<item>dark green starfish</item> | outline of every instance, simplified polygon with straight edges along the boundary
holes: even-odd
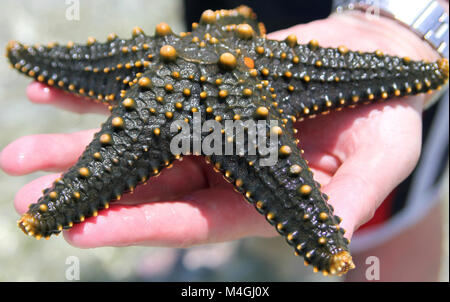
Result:
[[[193,113],[200,112],[203,120],[214,120],[223,124],[225,120],[277,120],[279,125],[268,129],[278,135],[278,160],[274,166],[262,166],[259,161],[262,155],[212,155],[207,158],[267,219],[305,261],[326,274],[342,274],[354,267],[348,248],[348,240],[343,237],[344,230],[339,228],[340,218],[333,215],[333,210],[312,174],[294,136],[293,121],[345,107],[391,97],[421,93],[438,88],[446,82],[448,77],[448,61],[443,59],[435,63],[427,63],[375,53],[352,52],[345,48],[321,48],[315,40],[306,45],[298,45],[296,36],[290,35],[283,41],[268,40],[264,36],[264,25],[258,23],[252,9],[242,6],[233,10],[205,11],[198,24],[194,22],[192,32],[175,35],[166,23],[157,25],[154,36],[147,36],[138,28],[134,28],[132,39],[126,40],[110,35],[107,42],[100,43],[91,38],[86,45],[77,45],[70,42],[66,45],[28,46],[12,41],[7,48],[7,57],[16,69],[40,81],[73,93],[94,98],[110,106],[111,115],[75,165],[53,184],[19,221],[19,226],[25,233],[38,239],[58,233],[91,216],[96,216],[99,210],[108,207],[110,202],[143,183],[183,155],[171,153],[170,142],[177,133],[172,133],[169,128],[173,121],[182,120],[192,124]]]

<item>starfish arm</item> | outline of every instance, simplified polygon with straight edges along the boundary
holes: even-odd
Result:
[[[286,131],[283,126],[264,125],[266,133],[275,132],[279,135],[274,147],[278,154],[271,165],[262,164],[262,159],[268,159],[267,154],[262,155],[259,147],[257,152],[251,152],[249,146],[249,140],[246,141],[245,153],[233,156],[221,155],[211,155],[210,160],[214,167],[223,174],[226,180],[232,183],[237,191],[243,194],[247,201],[249,201],[286,240],[294,249],[296,254],[305,257],[305,264],[311,264],[315,270],[333,274],[345,273],[353,265],[348,250],[348,240],[343,237],[344,230],[339,228],[340,218],[333,215],[333,208],[327,204],[328,197],[320,191],[320,185],[315,181],[306,161],[301,157],[301,150],[296,146],[296,141],[290,132]],[[231,135],[236,142],[236,135]],[[345,257],[345,261],[337,260]]]
[[[345,107],[387,98],[416,94],[438,89],[448,81],[448,59],[441,59],[436,62],[428,63],[421,61],[413,61],[406,57],[402,58],[393,56],[385,55],[379,51],[368,53],[350,51],[342,46],[338,48],[320,48],[315,40],[306,45],[297,45],[295,36],[288,36],[285,41],[278,41],[256,38],[250,43],[240,42],[239,46],[248,56],[253,58],[255,67],[261,79],[269,81],[274,100],[285,114],[301,118],[327,112]]]
[[[49,236],[97,214],[98,210],[109,206],[110,202],[119,198],[123,192],[133,190],[138,182],[144,182],[152,175],[158,175],[162,168],[169,165],[177,156],[170,151],[172,136],[169,125],[174,119],[190,121],[194,108],[199,108],[199,85],[194,86],[195,78],[199,74],[196,62],[188,62],[181,58],[176,61],[178,56],[174,46],[164,45],[155,55],[155,63],[146,71],[130,81],[130,87],[120,101],[111,105],[111,115],[86,149],[75,165],[68,170],[51,188],[45,190],[43,195],[19,221],[19,226],[24,232],[37,238]],[[174,43],[181,43],[179,38],[171,34],[170,28],[163,26],[156,29],[160,39],[154,41],[159,46],[167,39],[175,40]],[[189,106],[177,106],[183,98],[189,98]]]
[[[122,90],[129,88],[129,82],[133,79],[148,66],[155,51],[155,44],[154,37],[146,36],[136,28],[131,39],[121,39],[112,34],[108,38],[108,42],[100,43],[91,38],[88,39],[88,43],[83,45],[70,42],[65,46],[52,43],[46,46],[28,46],[12,40],[7,46],[7,56],[12,66],[22,73],[48,85],[57,87],[68,92],[110,103],[115,100]]]
[[[192,35],[202,39],[206,35],[220,40],[226,38],[233,36],[233,33],[239,24],[248,24],[255,30],[257,35],[261,36],[265,34],[265,28],[263,23],[257,21],[256,15],[251,8],[244,6],[239,6],[239,7],[229,10],[224,9],[215,11],[209,10],[204,11],[198,23],[192,23]]]
[[[159,175],[161,169],[171,164],[175,156],[169,151],[170,137],[170,132],[167,125],[169,121],[162,111],[151,111],[150,106],[156,102],[154,95],[150,92],[144,95],[140,94],[141,87],[135,86],[128,92],[126,97],[113,109],[112,114],[102,126],[75,165],[63,174],[61,178],[55,181],[52,187],[44,190],[44,195],[35,203],[31,205],[27,213],[22,216],[19,225],[24,232],[37,238],[46,237],[72,227],[74,223],[82,222],[87,217],[96,216],[99,210],[108,207],[110,202],[119,199],[123,193],[133,191],[138,183],[144,183],[152,176]]]

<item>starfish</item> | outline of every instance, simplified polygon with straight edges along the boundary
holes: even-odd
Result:
[[[176,134],[169,129],[173,121],[184,121],[192,126],[194,114],[201,113],[201,121],[214,120],[223,125],[226,120],[237,121],[277,120],[278,126],[270,126],[269,131],[278,135],[278,160],[273,166],[263,166],[259,161],[261,154],[211,155],[205,157],[267,220],[305,260],[305,264],[312,264],[315,271],[339,275],[354,267],[343,228],[338,227],[341,219],[335,215],[326,195],[322,193],[295,138],[294,122],[328,112],[392,97],[428,92],[445,84],[449,76],[448,61],[444,59],[429,63],[385,55],[381,52],[367,53],[350,51],[344,46],[336,48],[322,48],[315,39],[304,45],[298,44],[296,36],[290,34],[284,41],[266,40],[264,27],[250,8],[242,6],[232,10],[204,11],[199,22],[192,25],[192,32],[175,34],[166,23],[157,24],[154,36],[147,35],[139,28],[133,28],[132,39],[120,39],[114,34],[109,35],[105,44],[89,38],[85,46],[70,42],[66,45],[28,46],[12,40],[7,47],[7,56],[14,68],[36,80],[72,93],[90,98],[109,106],[111,114],[77,162],[48,188],[17,223],[25,233],[38,239],[59,233],[109,207],[110,203],[144,183],[184,155],[171,152],[170,143]],[[202,133],[202,140],[209,133]],[[237,139],[232,133],[231,140]]]

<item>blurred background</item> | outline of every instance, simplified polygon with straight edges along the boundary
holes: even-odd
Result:
[[[323,277],[319,274],[313,274],[311,268],[305,268],[302,260],[293,257],[291,248],[286,245],[283,238],[266,239],[250,238],[232,242],[181,249],[138,247],[81,249],[75,248],[66,243],[61,235],[48,241],[37,241],[26,236],[17,227],[16,222],[19,217],[13,206],[14,195],[26,183],[46,173],[42,172],[18,177],[9,176],[0,170],[0,281],[66,281],[67,258],[71,256],[77,257],[80,262],[81,281],[259,281],[341,281],[336,277]],[[186,31],[184,2],[180,0],[167,0],[161,1],[137,0],[125,1],[113,0],[79,1],[79,20],[66,19],[66,10],[76,2],[72,0],[61,1],[55,0],[3,0],[0,12],[0,46],[4,47],[10,39],[22,41],[28,44],[56,42],[65,43],[70,40],[84,43],[89,35],[103,42],[111,31],[122,37],[130,37],[133,26],[139,26],[146,32],[151,33],[155,25],[163,21],[168,23],[175,32]],[[105,117],[100,115],[89,114],[81,115],[68,112],[49,106],[31,104],[26,98],[25,89],[30,80],[10,68],[4,58],[0,63],[0,150],[14,140],[22,136],[42,133],[73,132],[98,127]],[[448,208],[446,208],[445,242],[441,276],[441,281],[448,281]],[[444,198],[448,198],[448,184],[443,193]]]

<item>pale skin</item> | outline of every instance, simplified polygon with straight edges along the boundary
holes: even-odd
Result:
[[[322,190],[328,195],[337,215],[343,218],[341,225],[347,232],[345,236],[350,239],[355,229],[370,219],[379,205],[392,190],[411,173],[420,155],[423,105],[431,95],[418,95],[336,112],[297,123],[298,136],[317,181],[323,185]],[[120,201],[112,203],[109,210],[100,211],[98,217],[92,217],[64,232],[65,239],[72,245],[82,248],[137,245],[183,247],[206,243],[227,241],[249,236],[276,236],[277,232],[242,196],[204,161],[203,157],[185,157],[183,161],[175,163],[172,169],[164,170],[158,178],[151,179],[147,185],[138,187],[133,194],[125,194]],[[317,39],[322,47],[345,45],[352,50],[374,51],[379,49],[388,54],[433,61],[439,58],[436,52],[412,32],[389,19],[367,20],[362,13],[353,12],[340,15],[333,15],[326,19],[300,25],[268,35],[271,39],[283,39],[289,34],[297,34],[300,43],[306,43],[312,39]],[[12,175],[23,175],[40,170],[58,172],[38,179],[22,187],[15,197],[15,207],[20,214],[25,213],[30,203],[37,201],[43,188],[47,188],[65,170],[74,164],[92,138],[97,129],[68,134],[48,134],[23,137],[9,144],[0,155],[0,168]],[[79,113],[94,112],[108,114],[104,106],[89,102],[35,82],[28,85],[27,94],[32,103],[48,104]]]

